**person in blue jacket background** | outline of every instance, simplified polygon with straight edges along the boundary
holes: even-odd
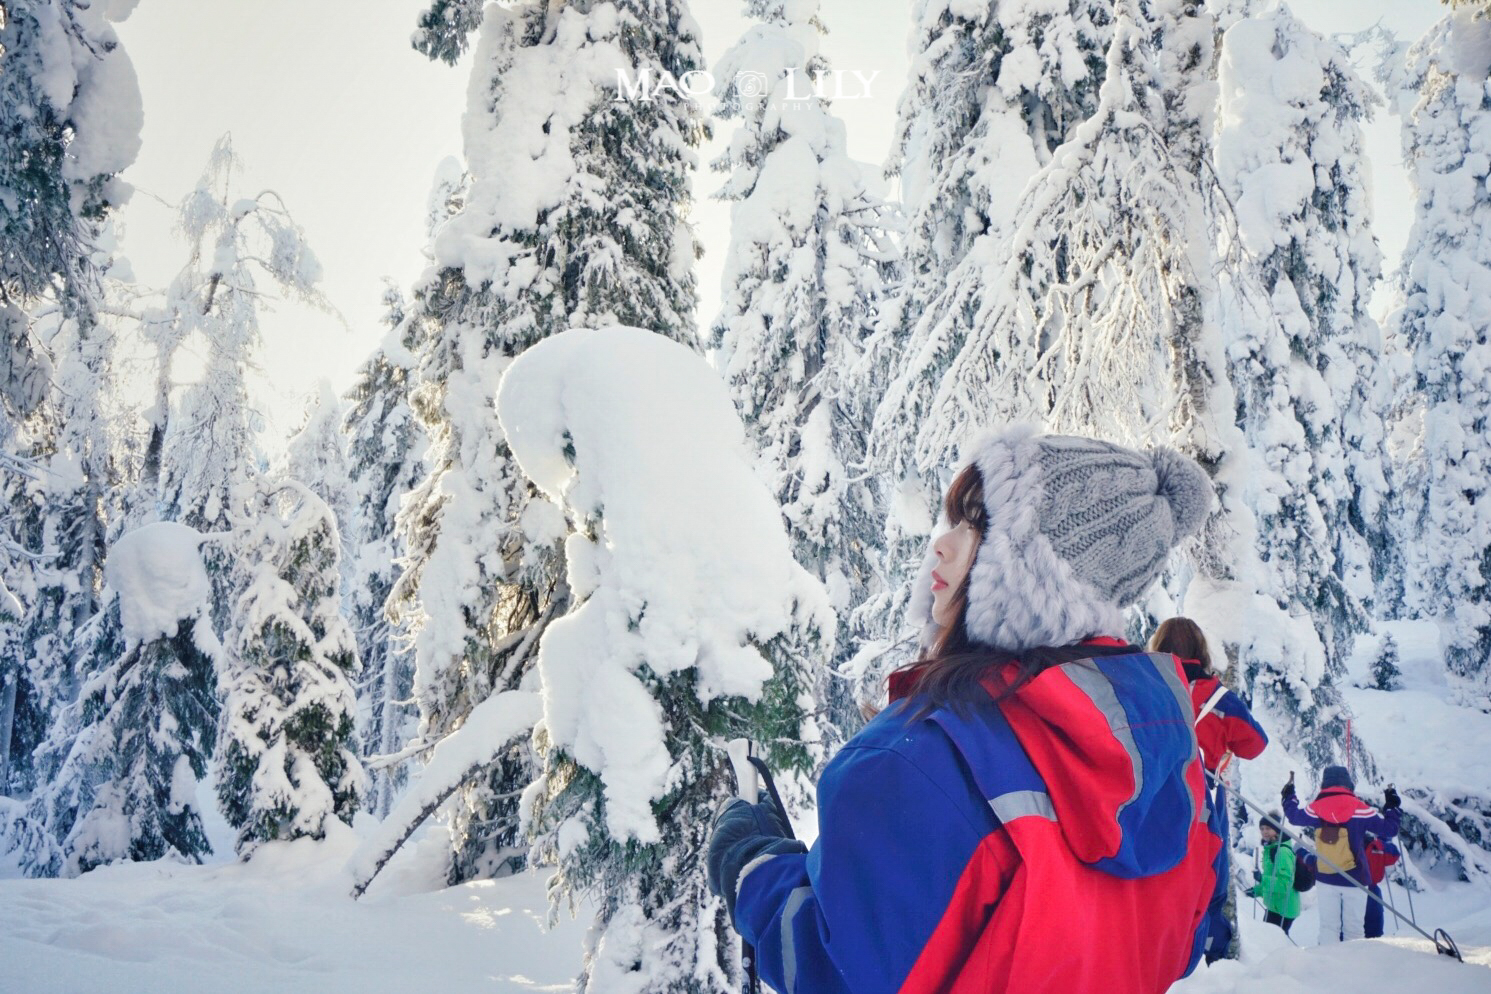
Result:
[[[913,592],[912,622],[925,624],[922,656],[890,678],[890,704],[832,758],[818,784],[819,835],[811,850],[791,839],[771,805],[732,800],[718,813],[705,861],[711,890],[723,898],[735,928],[754,947],[761,978],[781,994],[886,993],[1161,994],[1199,961],[1219,839],[1211,832],[1187,686],[1176,658],[1131,646],[1121,639],[1122,613],[1157,578],[1174,546],[1203,523],[1214,497],[1202,468],[1171,450],[1143,453],[1091,439],[1043,435],[1019,426],[979,440],[945,496],[944,516]]]

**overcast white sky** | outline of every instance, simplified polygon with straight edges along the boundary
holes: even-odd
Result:
[[[430,63],[408,46],[422,0],[145,0],[119,30],[140,78],[145,114],[142,152],[125,176],[139,191],[122,216],[124,248],[141,283],[163,287],[181,265],[184,249],[171,234],[173,203],[192,187],[216,138],[229,131],[244,164],[243,195],[274,188],[306,231],[326,271],[323,288],[347,322],[284,304],[266,318],[265,380],[259,392],[273,433],[296,424],[305,396],[323,376],[342,391],[380,337],[382,277],[407,287],[423,268],[425,198],[437,165],[446,155],[458,155],[468,67]],[[824,52],[836,68],[877,73],[868,99],[839,101],[835,108],[846,121],[851,155],[879,166],[890,149],[896,106],[906,74],[911,0],[823,0]],[[1377,231],[1391,266],[1406,242],[1412,207],[1398,143],[1398,120],[1380,111],[1367,136],[1374,169]],[[1418,38],[1444,12],[1437,0],[1299,0],[1291,6],[1313,26],[1325,32],[1358,31],[1379,20],[1406,39]],[[696,183],[695,225],[708,251],[701,264],[701,326],[713,316],[728,230],[728,206],[708,199],[722,179],[702,168]],[[739,0],[692,0],[711,66],[745,28]],[[719,127],[714,143],[728,138],[728,128]]]

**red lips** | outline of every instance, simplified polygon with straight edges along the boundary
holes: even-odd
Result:
[[[948,585],[934,570],[931,575],[932,579],[931,590],[935,592],[946,589]]]

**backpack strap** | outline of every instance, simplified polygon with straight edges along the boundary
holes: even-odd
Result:
[[[1204,704],[1201,710],[1197,715],[1194,724],[1199,725],[1202,720],[1217,707],[1229,689],[1220,682],[1217,688]]]

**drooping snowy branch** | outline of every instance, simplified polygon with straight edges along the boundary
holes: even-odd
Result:
[[[539,651],[545,713],[536,737],[544,749],[544,779],[529,793],[539,853],[558,862],[557,894],[598,891],[602,934],[582,982],[598,992],[644,984],[651,991],[729,990],[728,953],[701,943],[721,910],[704,893],[699,860],[712,807],[729,791],[720,741],[742,733],[763,742],[781,770],[804,767],[802,708],[810,700],[797,675],[831,649],[833,620],[823,590],[792,558],[775,501],[754,471],[741,426],[724,386],[700,358],[684,347],[640,328],[574,329],[530,349],[508,370],[496,402],[504,429],[525,474],[566,513],[566,550],[574,607],[546,631]]]

